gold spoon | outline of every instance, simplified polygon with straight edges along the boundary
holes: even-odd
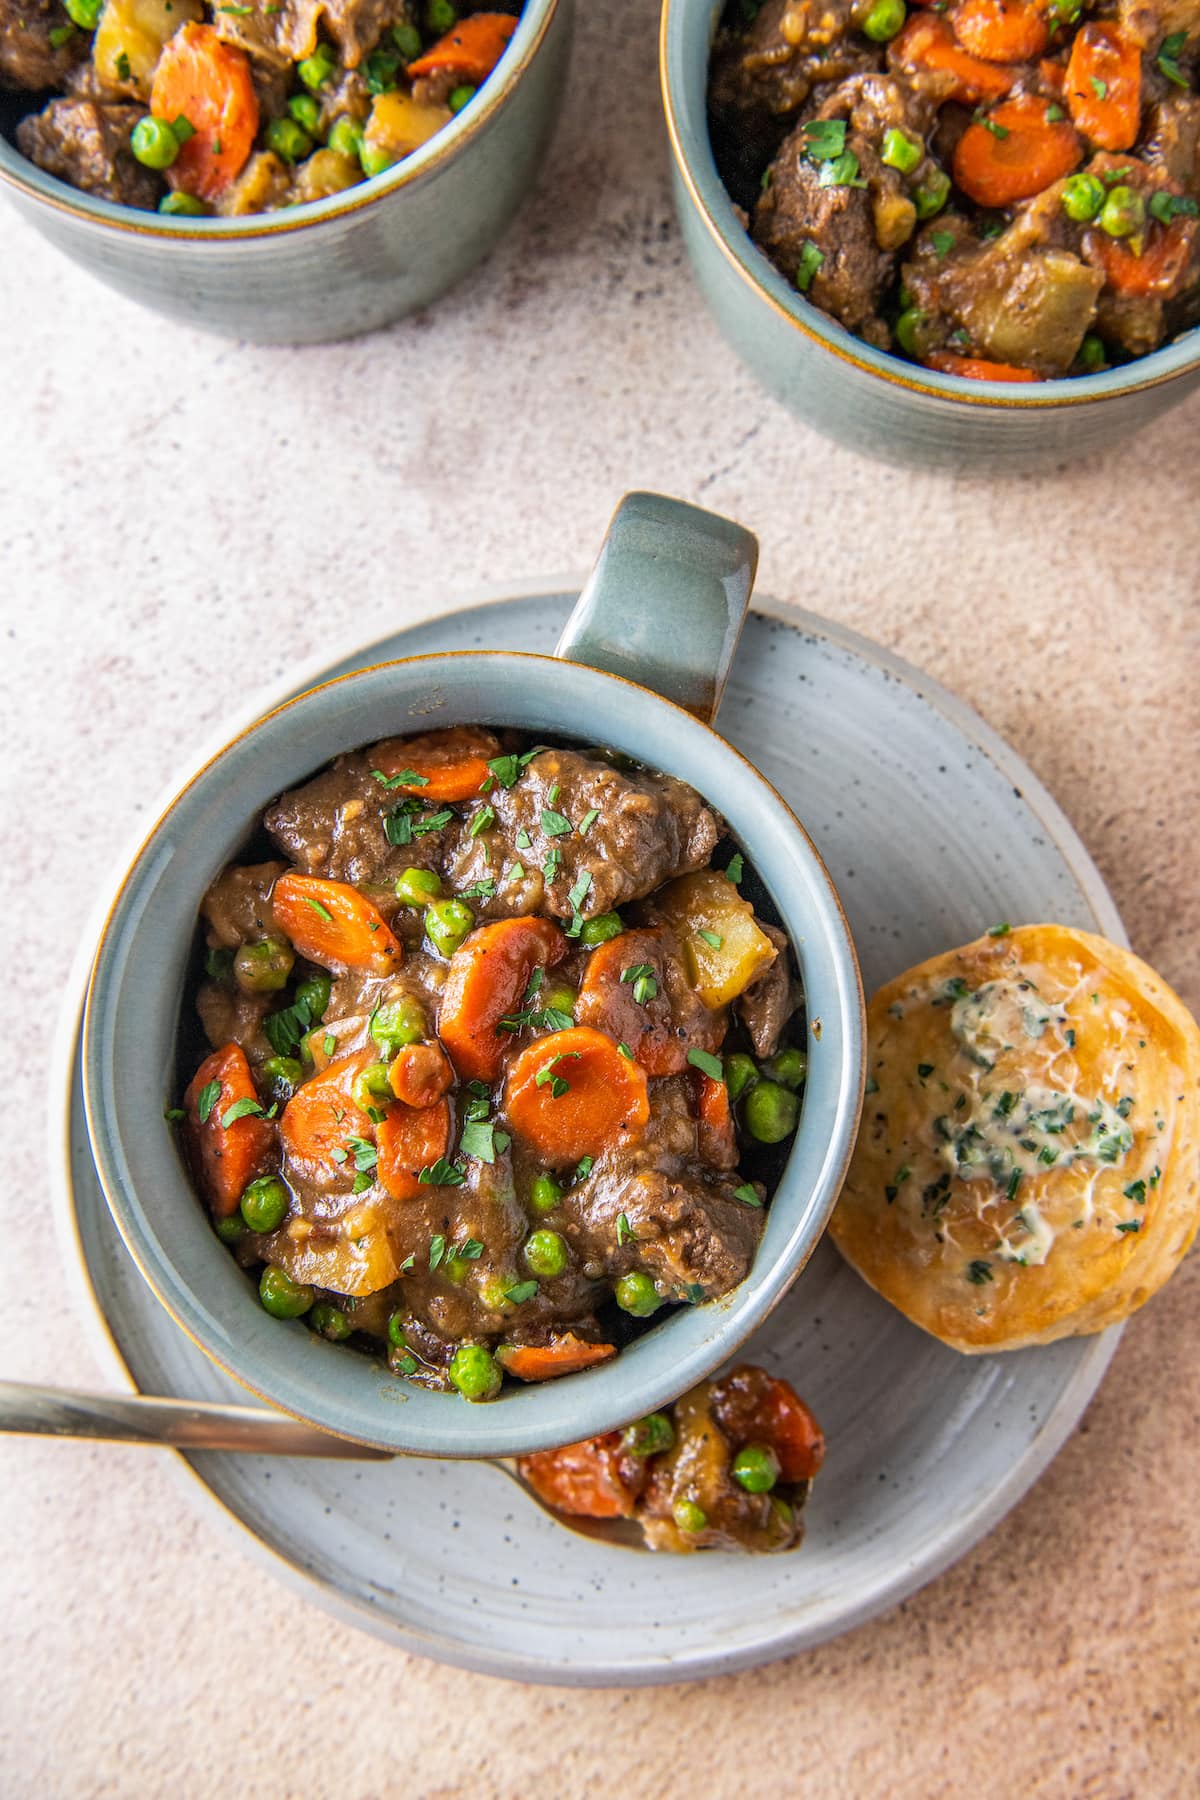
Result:
[[[269,1409],[150,1397],[99,1394],[12,1382],[0,1382],[0,1432],[147,1445],[189,1451],[209,1450],[333,1459],[391,1461],[393,1453],[341,1438]],[[557,1524],[590,1539],[627,1548],[646,1549],[639,1528],[627,1519],[596,1520],[564,1516],[546,1504],[521,1474],[513,1460],[479,1459],[504,1475]]]

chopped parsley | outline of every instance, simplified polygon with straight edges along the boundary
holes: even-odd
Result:
[[[243,1097],[234,1101],[222,1114],[220,1122],[223,1129],[227,1130],[240,1119],[247,1117],[265,1118],[270,1116],[257,1100],[249,1097]]]
[[[481,878],[462,890],[462,898],[469,898],[473,897],[488,900],[494,896],[497,884],[493,878]]]
[[[494,809],[490,804],[486,803],[473,815],[468,835],[472,839],[479,836],[481,832],[489,829],[496,822],[496,814]]]
[[[795,284],[800,293],[807,293],[825,261],[824,254],[813,240],[809,239],[802,244],[799,261],[795,276]]]
[[[1141,1222],[1137,1220],[1118,1222],[1116,1228],[1118,1232],[1123,1233],[1139,1232],[1141,1228]]]
[[[594,1166],[595,1157],[585,1156],[579,1162],[575,1171],[575,1179],[580,1182],[589,1176]]]
[[[518,779],[521,771],[521,759],[514,753],[488,760],[487,764],[491,777],[503,788],[507,790],[512,788]]]
[[[988,929],[987,935],[992,938],[1001,938],[1008,935],[1011,931],[1011,925],[1007,922],[1001,922],[994,925]]]
[[[186,1117],[185,1111],[177,1107],[170,1107],[164,1110],[163,1118],[169,1122],[178,1122]]]
[[[1189,86],[1188,79],[1181,70],[1178,59],[1187,42],[1187,31],[1170,34],[1164,39],[1156,60],[1156,66],[1165,77],[1176,85],[1186,88]]]
[[[74,34],[74,26],[70,24],[53,27],[49,33],[49,41],[52,48],[59,49],[69,42]]]
[[[687,1061],[689,1065],[698,1069],[715,1081],[724,1082],[724,1072],[722,1059],[700,1048],[690,1048],[687,1054]]]
[[[591,808],[584,814],[576,828],[578,835],[585,836],[595,822],[599,817],[599,809]]]
[[[757,1191],[751,1183],[747,1182],[733,1190],[733,1197],[744,1205],[754,1208],[761,1208],[763,1204],[762,1200]]]
[[[936,231],[931,234],[930,240],[935,251],[939,258],[943,257],[954,247],[955,237],[952,232],[944,231]]]
[[[966,1280],[975,1285],[981,1285],[994,1281],[994,1276],[990,1262],[983,1259],[977,1259],[970,1262],[966,1271]]]
[[[742,879],[744,871],[744,860],[741,852],[735,852],[724,872],[727,879],[735,886],[739,885]]]
[[[303,896],[304,903],[325,922],[333,923],[333,915],[323,904],[309,896]]]
[[[1152,196],[1149,202],[1149,211],[1152,217],[1164,225],[1169,225],[1176,216],[1196,216],[1200,210],[1195,200],[1170,194],[1163,190],[1158,190]]]
[[[1005,140],[1010,134],[1010,129],[1001,125],[994,120],[986,116],[978,116],[977,121],[998,140]]]
[[[1103,79],[1093,75],[1089,77],[1089,81],[1094,93],[1098,99],[1103,100],[1107,98],[1108,94],[1108,83]]]
[[[538,1072],[535,1078],[535,1085],[539,1087],[550,1086],[551,1098],[558,1099],[566,1095],[570,1090],[569,1083],[562,1077],[554,1073],[557,1064],[564,1060],[578,1059],[582,1052],[575,1051],[555,1054]]]
[[[636,1235],[633,1230],[626,1214],[622,1212],[618,1216],[616,1223],[616,1236],[618,1247],[628,1242],[636,1241]]]
[[[627,1043],[623,1041],[618,1043],[618,1053],[627,1060],[634,1061],[633,1052]]]
[[[620,980],[624,984],[632,984],[633,998],[636,1004],[645,1005],[658,996],[659,989],[653,965],[643,962],[626,968],[621,974]]]
[[[1055,102],[1050,104],[1047,108],[1044,116],[1047,123],[1054,123],[1061,122],[1066,116],[1063,108]]]
[[[433,1164],[421,1170],[418,1175],[418,1182],[425,1185],[446,1186],[461,1186],[465,1180],[465,1171],[458,1165],[441,1156]]]
[[[200,1124],[206,1124],[221,1095],[222,1088],[220,1081],[211,1081],[202,1088],[198,1097],[198,1116]]]
[[[337,1048],[337,1040],[333,1033],[327,1032],[324,1036],[322,1045],[323,1053],[327,1059],[333,1057]]]
[[[495,1123],[471,1118],[463,1126],[460,1141],[460,1151],[476,1160],[489,1165],[494,1164],[497,1150]]]
[[[541,812],[541,828],[543,835],[552,838],[568,834],[574,829],[571,823],[562,813],[548,807]]]
[[[697,935],[714,950],[720,949],[723,944],[723,936],[707,929],[701,928],[697,930]]]
[[[1123,1190],[1124,1197],[1134,1200],[1137,1205],[1144,1205],[1146,1198],[1146,1180],[1137,1180],[1126,1186]]]
[[[805,144],[805,154],[811,162],[817,163],[834,161],[845,153],[845,144],[848,126],[846,120],[810,120],[802,127]]]
[[[521,1304],[535,1297],[539,1291],[539,1281],[531,1279],[514,1285],[504,1290],[504,1298],[514,1304]]]

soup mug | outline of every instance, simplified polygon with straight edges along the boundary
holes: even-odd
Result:
[[[864,1074],[863,999],[854,949],[835,888],[810,839],[774,788],[710,727],[748,603],[758,547],[738,525],[661,496],[634,494],[623,500],[555,656],[483,650],[412,658],[370,667],[317,686],[270,713],[223,748],[179,791],[152,828],[118,889],[99,942],[86,1003],[83,1054],[87,1114],[95,1161],[114,1220],[144,1276],[175,1320],[219,1366],[274,1406],[332,1432],[398,1452],[451,1456],[515,1455],[612,1430],[672,1400],[735,1352],[784,1295],[821,1236],[839,1189],[859,1120]],[[765,1231],[750,1274],[731,1294],[706,1304],[671,1311],[608,1363],[543,1384],[511,1384],[488,1406],[410,1386],[377,1361],[263,1312],[254,1283],[215,1236],[163,1113],[170,1106],[185,982],[201,898],[212,879],[240,850],[267,804],[339,754],[385,738],[472,722],[604,745],[692,784],[719,809],[764,884],[795,951],[806,994],[809,1070],[799,1130],[765,1218]]]

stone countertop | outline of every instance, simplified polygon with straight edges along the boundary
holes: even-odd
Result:
[[[671,213],[655,77],[655,0],[596,0],[583,8],[566,113],[539,189],[499,253],[433,313],[366,340],[308,350],[250,349],[169,326],[91,283],[4,210],[0,297],[7,386],[0,465],[5,969],[19,1027],[2,1103],[11,1174],[0,1195],[6,1271],[0,1366],[12,1378],[85,1386],[104,1380],[67,1293],[50,1223],[43,1149],[48,1038],[82,915],[153,795],[225,714],[324,646],[415,618],[439,594],[587,565],[620,492],[649,485],[733,514],[762,536],[761,589],[870,634],[956,690],[1018,747],[1081,830],[1142,953],[1200,1007],[1200,896],[1194,841],[1200,802],[1200,629],[1193,399],[1122,452],[1034,480],[958,481],[879,467],[820,441],[767,398],[726,349],[693,290]],[[336,1624],[242,1556],[189,1507],[159,1453],[11,1440],[0,1450],[7,1550],[0,1567],[0,1790],[7,1794],[426,1796],[663,1794],[672,1766],[695,1793],[733,1796],[762,1785],[805,1797],[1175,1796],[1193,1792],[1200,1752],[1197,1570],[1200,1566],[1200,1258],[1129,1329],[1096,1402],[1047,1475],[984,1544],[904,1606],[820,1650],[756,1672],[675,1690],[572,1692],[520,1687],[419,1662]],[[28,795],[57,801],[30,829]]]

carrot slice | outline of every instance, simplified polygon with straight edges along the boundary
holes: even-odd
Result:
[[[485,925],[472,933],[451,959],[440,1002],[438,1033],[463,1079],[495,1080],[506,1050],[514,1042],[514,1033],[500,1033],[500,1021],[519,1012],[534,969],[555,966],[567,953],[567,941],[556,925],[542,917],[526,916]]]
[[[1032,371],[1009,365],[989,362],[983,359],[963,356],[943,350],[929,352],[925,360],[926,366],[943,373],[952,374],[968,379],[1010,382],[1030,382],[1040,378]]]
[[[496,1359],[507,1372],[525,1381],[540,1381],[576,1372],[616,1356],[616,1346],[587,1342],[570,1333],[566,1333],[545,1345],[527,1345],[501,1344],[496,1351]]]
[[[682,1032],[664,985],[662,932],[648,928],[623,932],[595,949],[589,957],[575,1010],[576,1021],[603,1032],[628,1047],[647,1074],[655,1077],[679,1073],[687,1067],[688,1048],[702,1048],[712,1052],[719,1047],[725,1032],[725,1014],[696,1005]],[[642,997],[636,981],[623,979],[631,970],[649,969],[655,991],[650,998]]]
[[[428,1043],[413,1043],[402,1047],[391,1064],[389,1072],[390,1085],[396,1097],[410,1107],[421,1108],[433,1106],[448,1092],[453,1082],[453,1070],[439,1045]]]
[[[489,776],[488,761],[500,755],[499,741],[489,732],[478,728],[457,726],[405,739],[389,740],[376,746],[372,756],[372,767],[396,786],[396,791],[438,802],[458,802],[476,796]],[[394,781],[396,777],[410,771],[417,779],[408,783]]]
[[[505,1107],[512,1129],[550,1166],[572,1163],[585,1155],[596,1155],[614,1144],[633,1142],[649,1120],[647,1076],[639,1064],[623,1055],[611,1038],[589,1027],[576,1027],[549,1034],[530,1045],[512,1062],[506,1082]]]
[[[518,1459],[518,1469],[544,1503],[567,1515],[597,1518],[631,1517],[646,1476],[646,1459],[633,1457],[623,1450],[623,1433],[612,1433]]]
[[[737,1147],[733,1116],[725,1083],[695,1070],[697,1091],[698,1139],[700,1154],[713,1167],[725,1170],[735,1168],[737,1161]]]
[[[406,73],[413,79],[437,73],[453,74],[460,82],[478,84],[486,79],[506,49],[518,22],[514,15],[481,11],[467,17],[419,58],[408,64]]]
[[[993,63],[1012,63],[1030,60],[1039,56],[1046,46],[1049,35],[1044,18],[1029,0],[961,0],[952,15],[954,32],[962,46],[973,55]]]
[[[422,1170],[430,1168],[446,1155],[450,1134],[450,1112],[448,1102],[443,1099],[433,1105],[417,1108],[400,1105],[389,1106],[385,1118],[376,1126],[377,1170],[379,1181],[394,1199],[404,1201],[415,1199],[431,1190],[417,1179]]]
[[[380,975],[392,974],[401,966],[403,951],[375,905],[351,885],[290,871],[277,880],[271,899],[276,923],[303,957],[328,967],[361,969]]]
[[[784,1380],[772,1379],[759,1417],[763,1434],[779,1458],[781,1479],[790,1483],[811,1479],[816,1475],[825,1460],[825,1442],[822,1430],[810,1409]]]
[[[1074,124],[1093,144],[1113,152],[1131,148],[1137,139],[1140,120],[1142,77],[1140,48],[1112,22],[1093,21],[1083,25],[1075,35],[1067,67],[1066,100]]]
[[[1151,226],[1141,254],[1136,254],[1125,241],[1116,240],[1100,230],[1088,230],[1085,239],[1085,253],[1088,261],[1102,270],[1107,286],[1119,294],[1136,297],[1174,298],[1191,261],[1197,229],[1196,219],[1177,217],[1165,229]]]
[[[248,1183],[268,1163],[275,1145],[275,1128],[261,1116],[250,1114],[223,1123],[230,1108],[242,1102],[260,1104],[247,1056],[240,1046],[231,1042],[215,1051],[203,1061],[184,1094],[185,1139],[196,1177],[216,1219],[232,1216]],[[213,1083],[219,1090],[214,1098]]]
[[[370,1059],[371,1052],[360,1051],[337,1059],[296,1090],[280,1118],[280,1135],[287,1158],[309,1179],[352,1178],[355,1172],[354,1158],[348,1151],[349,1138],[371,1139],[372,1123],[350,1096],[354,1078]]]
[[[1047,120],[1047,102],[1041,97],[1025,95],[1009,99],[993,109],[987,120],[970,124],[956,147],[953,162],[954,180],[969,197],[984,207],[999,208],[1036,195],[1074,169],[1082,159],[1083,149],[1076,131],[1064,120]]]
[[[151,111],[156,117],[173,122],[183,116],[195,132],[182,146],[167,175],[171,185],[208,201],[215,200],[237,177],[249,157],[259,126],[259,108],[248,57],[244,51],[223,41],[212,26],[188,22],[168,39],[157,62],[151,90]]]
[[[971,55],[959,45],[948,22],[939,15],[914,14],[889,47],[889,63],[912,72],[929,71],[950,73],[957,83],[947,97],[969,104],[998,99],[1010,91],[1018,77],[1019,69],[994,64]]]
[[[1064,65],[1052,59],[1042,59],[1038,65],[1039,79],[1043,87],[1059,98],[1063,95],[1066,82],[1066,70]]]

